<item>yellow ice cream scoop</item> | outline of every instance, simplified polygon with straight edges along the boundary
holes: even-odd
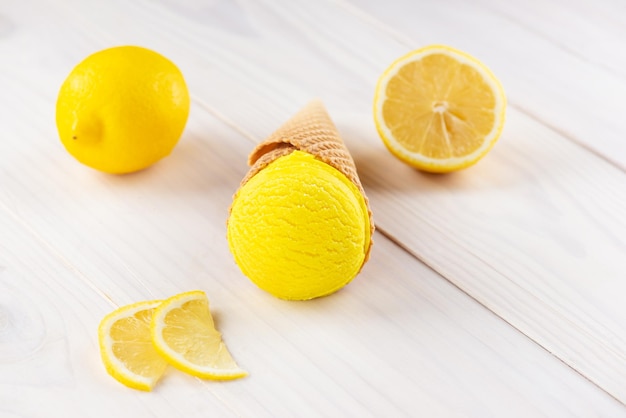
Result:
[[[261,288],[280,298],[291,300],[305,300],[327,295],[343,287],[357,275],[368,258],[373,230],[370,210],[351,157],[321,103],[313,102],[299,113],[253,151],[250,161],[253,167],[234,197],[228,222],[228,240],[231,251],[242,272]]]

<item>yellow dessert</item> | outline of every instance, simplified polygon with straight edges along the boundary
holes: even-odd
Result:
[[[362,194],[346,176],[331,166],[302,151],[296,151],[277,159],[250,179],[237,193],[231,211],[228,227],[228,241],[236,261],[244,273],[261,288],[278,297],[285,299],[305,300],[329,294],[342,287],[356,276],[364,262],[370,243],[370,229],[368,211]]]
[[[250,157],[251,170],[234,197],[228,224],[228,241],[235,260],[244,274],[261,288],[280,298],[290,300],[306,300],[331,294],[344,286],[358,274],[369,255],[373,225],[369,208],[352,159],[321,103],[312,102],[255,149]]]

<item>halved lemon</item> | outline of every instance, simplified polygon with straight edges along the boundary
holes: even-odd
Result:
[[[443,45],[432,45],[414,51],[398,59],[383,73],[377,84],[374,102],[374,118],[377,129],[387,148],[401,160],[421,170],[432,172],[450,172],[470,166],[483,157],[495,144],[501,133],[505,118],[506,98],[501,84],[489,69],[477,59],[461,51]]]
[[[160,305],[161,301],[145,301],[122,307],[104,317],[99,326],[99,342],[102,360],[108,373],[120,382],[129,387],[147,391],[151,390],[166,370],[168,363],[158,353],[153,345],[150,330],[151,319],[155,308]]]
[[[215,329],[213,320],[209,310],[209,304],[205,293],[201,291],[192,291],[177,295],[165,300],[155,311],[151,323],[152,340],[158,352],[173,366],[185,372],[198,377],[219,380],[233,379],[246,376],[246,372],[239,368],[228,351],[219,332]]]

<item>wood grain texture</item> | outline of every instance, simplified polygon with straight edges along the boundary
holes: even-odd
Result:
[[[250,25],[247,32],[219,30],[195,20],[190,25],[184,13],[167,3],[144,10],[148,24],[129,25],[128,37],[137,43],[160,42],[167,46],[180,39],[175,52],[180,62],[188,66],[189,81],[200,100],[256,140],[268,134],[313,95],[321,96],[327,103],[366,179],[370,177],[370,193],[378,226],[429,265],[568,364],[624,402],[625,382],[624,313],[620,301],[625,291],[620,277],[624,267],[621,213],[623,209],[624,174],[512,107],[509,111],[509,121],[501,145],[478,167],[447,177],[424,177],[392,160],[383,149],[371,123],[370,104],[375,81],[386,65],[405,51],[407,46],[349,8],[326,2],[311,4],[265,2],[247,2],[241,11]],[[107,25],[100,13],[90,22],[105,33]],[[160,21],[176,36],[173,40],[155,26]],[[250,31],[255,31],[257,40],[249,42]],[[495,68],[498,74],[513,70]]]
[[[502,3],[492,0],[486,0],[482,2],[485,6],[509,21],[513,24],[522,27],[527,31],[532,32],[549,43],[608,73],[612,73],[619,78],[625,78],[626,53],[621,46],[626,34],[624,27],[626,9],[623,2],[616,0],[603,0],[598,2],[554,0],[543,2],[534,1],[516,3],[506,6]]]
[[[620,269],[622,174],[522,114],[513,114],[503,145],[475,170],[444,178],[420,175],[398,163],[384,151],[371,126],[370,107],[373,79],[404,46],[334,3],[276,2],[108,2],[106,8],[98,3],[68,0],[60,6],[50,3],[12,4],[3,9],[0,24],[0,56],[14,58],[0,61],[0,118],[0,343],[0,416],[47,416],[52,409],[64,416],[106,415],[161,416],[403,416],[626,416],[625,407],[470,298],[467,292],[562,359],[619,397],[622,313],[618,283],[612,274]],[[355,157],[382,230],[446,276],[456,287],[380,234],[371,259],[361,275],[338,295],[306,303],[284,303],[258,290],[238,270],[227,250],[225,222],[232,194],[247,170],[244,160],[256,141],[269,133],[313,96],[323,97]],[[74,64],[91,52],[111,45],[135,43],[158,50],[180,65],[194,95],[190,123],[174,154],[149,170],[123,177],[102,175],[79,165],[61,148],[54,126],[54,103],[58,86]],[[95,337],[98,320],[116,305],[163,297],[196,287],[208,292],[217,324],[237,361],[252,374],[246,379],[227,383],[203,382],[172,371],[152,394],[127,390],[107,376],[99,362]],[[604,291],[583,272],[603,278]],[[587,355],[594,348],[600,357],[616,350],[602,361]],[[554,163],[545,179],[545,161]],[[581,166],[593,168],[591,176]]]

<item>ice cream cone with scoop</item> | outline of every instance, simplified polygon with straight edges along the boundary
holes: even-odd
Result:
[[[243,273],[262,289],[280,298],[290,300],[305,300],[328,295],[342,288],[357,275],[368,258],[371,247],[374,228],[367,200],[353,160],[321,102],[314,100],[253,150],[249,158],[250,170],[235,195],[230,210],[227,235],[230,249]]]

